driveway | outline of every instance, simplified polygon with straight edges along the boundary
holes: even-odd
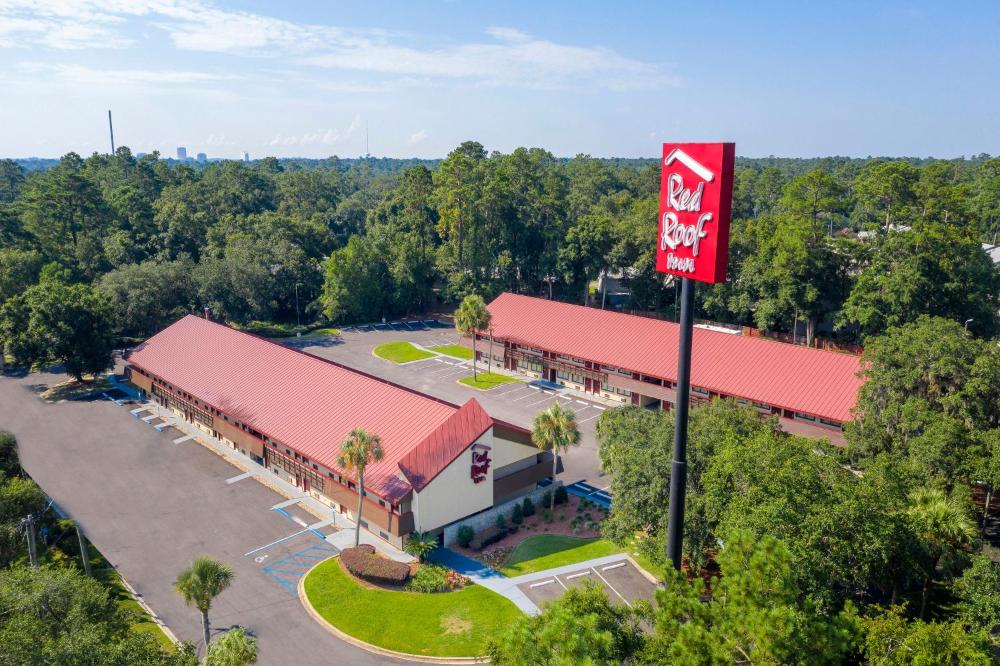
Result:
[[[236,571],[233,585],[215,600],[210,616],[216,632],[237,625],[245,626],[258,637],[261,664],[377,664],[397,662],[359,650],[336,639],[312,620],[294,594],[294,583],[310,565],[336,551],[315,532],[303,529],[301,523],[317,520],[286,505],[283,512],[272,508],[286,499],[251,478],[239,478],[240,471],[191,439],[174,444],[180,433],[170,427],[161,432],[110,401],[45,403],[34,394],[40,386],[65,380],[64,376],[35,374],[23,378],[0,377],[0,427],[17,435],[23,466],[64,511],[81,523],[87,535],[178,637],[197,643],[201,632],[197,610],[186,607],[171,585],[178,572],[197,556],[206,554],[226,562]]]
[[[581,445],[563,457],[564,472],[560,477],[567,483],[584,480],[599,488],[607,487],[611,481],[600,470],[595,429],[598,417],[607,409],[605,405],[559,394],[555,391],[522,383],[506,384],[490,391],[479,391],[457,383],[458,379],[472,374],[470,362],[464,363],[449,357],[441,357],[400,365],[375,357],[371,352],[378,344],[404,339],[427,347],[459,343],[459,337],[453,329],[443,327],[421,330],[409,330],[399,323],[394,326],[390,323],[376,328],[345,329],[339,338],[290,339],[281,341],[285,344],[456,404],[462,404],[474,396],[492,416],[529,429],[535,415],[557,402],[576,412],[581,436]]]

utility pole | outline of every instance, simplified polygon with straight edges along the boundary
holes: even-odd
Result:
[[[294,289],[295,287],[295,300],[297,323],[297,327],[301,327],[300,315],[299,300],[299,294],[298,289],[301,283],[296,283]]]
[[[112,113],[110,109],[108,111],[108,118],[110,138],[111,148],[111,154],[114,155],[115,153],[115,149],[113,129],[112,118]]]
[[[89,554],[86,541],[82,533],[79,523],[77,522],[75,526],[77,533],[82,562],[84,567],[85,573],[88,577],[91,576],[91,564],[89,558]]]
[[[23,519],[21,525],[25,528],[28,548],[30,565],[35,568],[39,566],[38,562],[35,531],[34,526],[34,522],[35,518],[33,514],[29,514],[26,518]]]
[[[679,339],[677,385],[676,393],[673,456],[671,467],[667,546],[667,556],[676,570],[680,570],[686,483],[686,458],[688,417],[690,394],[690,374],[693,328],[693,310],[694,282],[688,278],[681,278],[680,335]]]

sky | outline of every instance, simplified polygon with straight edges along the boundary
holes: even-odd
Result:
[[[638,2],[447,0],[442,2],[205,0],[0,0],[0,157],[50,156],[108,151],[107,109],[113,110],[116,144],[173,157],[177,146],[214,157],[264,156],[355,157],[368,150],[373,156],[441,158],[464,140],[478,140],[489,150],[510,151],[519,146],[541,146],[558,156],[653,157],[664,141],[735,141],[739,156],[892,155],[950,157],[1000,151],[1000,2],[881,2]]]

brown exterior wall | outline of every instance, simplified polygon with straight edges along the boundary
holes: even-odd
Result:
[[[545,452],[539,455],[540,461],[534,465],[494,480],[493,492],[495,501],[502,501],[515,492],[527,486],[534,484],[552,474],[552,454]],[[560,458],[559,469],[562,470],[562,462]]]
[[[362,518],[371,527],[377,527],[393,535],[406,535],[413,531],[414,522],[412,513],[408,512],[398,515],[394,514],[371,499],[366,498],[363,509]],[[319,491],[327,497],[339,504],[343,505],[353,513],[357,510],[358,495],[355,491],[344,486],[333,479],[327,478],[325,482],[325,487]]]
[[[263,441],[243,431],[232,424],[219,417],[213,417],[213,427],[217,431],[224,437],[232,441],[240,448],[244,449],[252,454],[260,457],[264,457],[264,445]]]
[[[130,373],[130,381],[138,387],[148,393],[151,391],[152,382],[151,378],[141,374],[135,370]]]

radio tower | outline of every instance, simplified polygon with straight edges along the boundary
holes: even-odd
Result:
[[[115,153],[115,149],[113,129],[112,118],[112,113],[110,109],[108,111],[108,117],[110,138],[111,148],[111,154],[114,155]]]

